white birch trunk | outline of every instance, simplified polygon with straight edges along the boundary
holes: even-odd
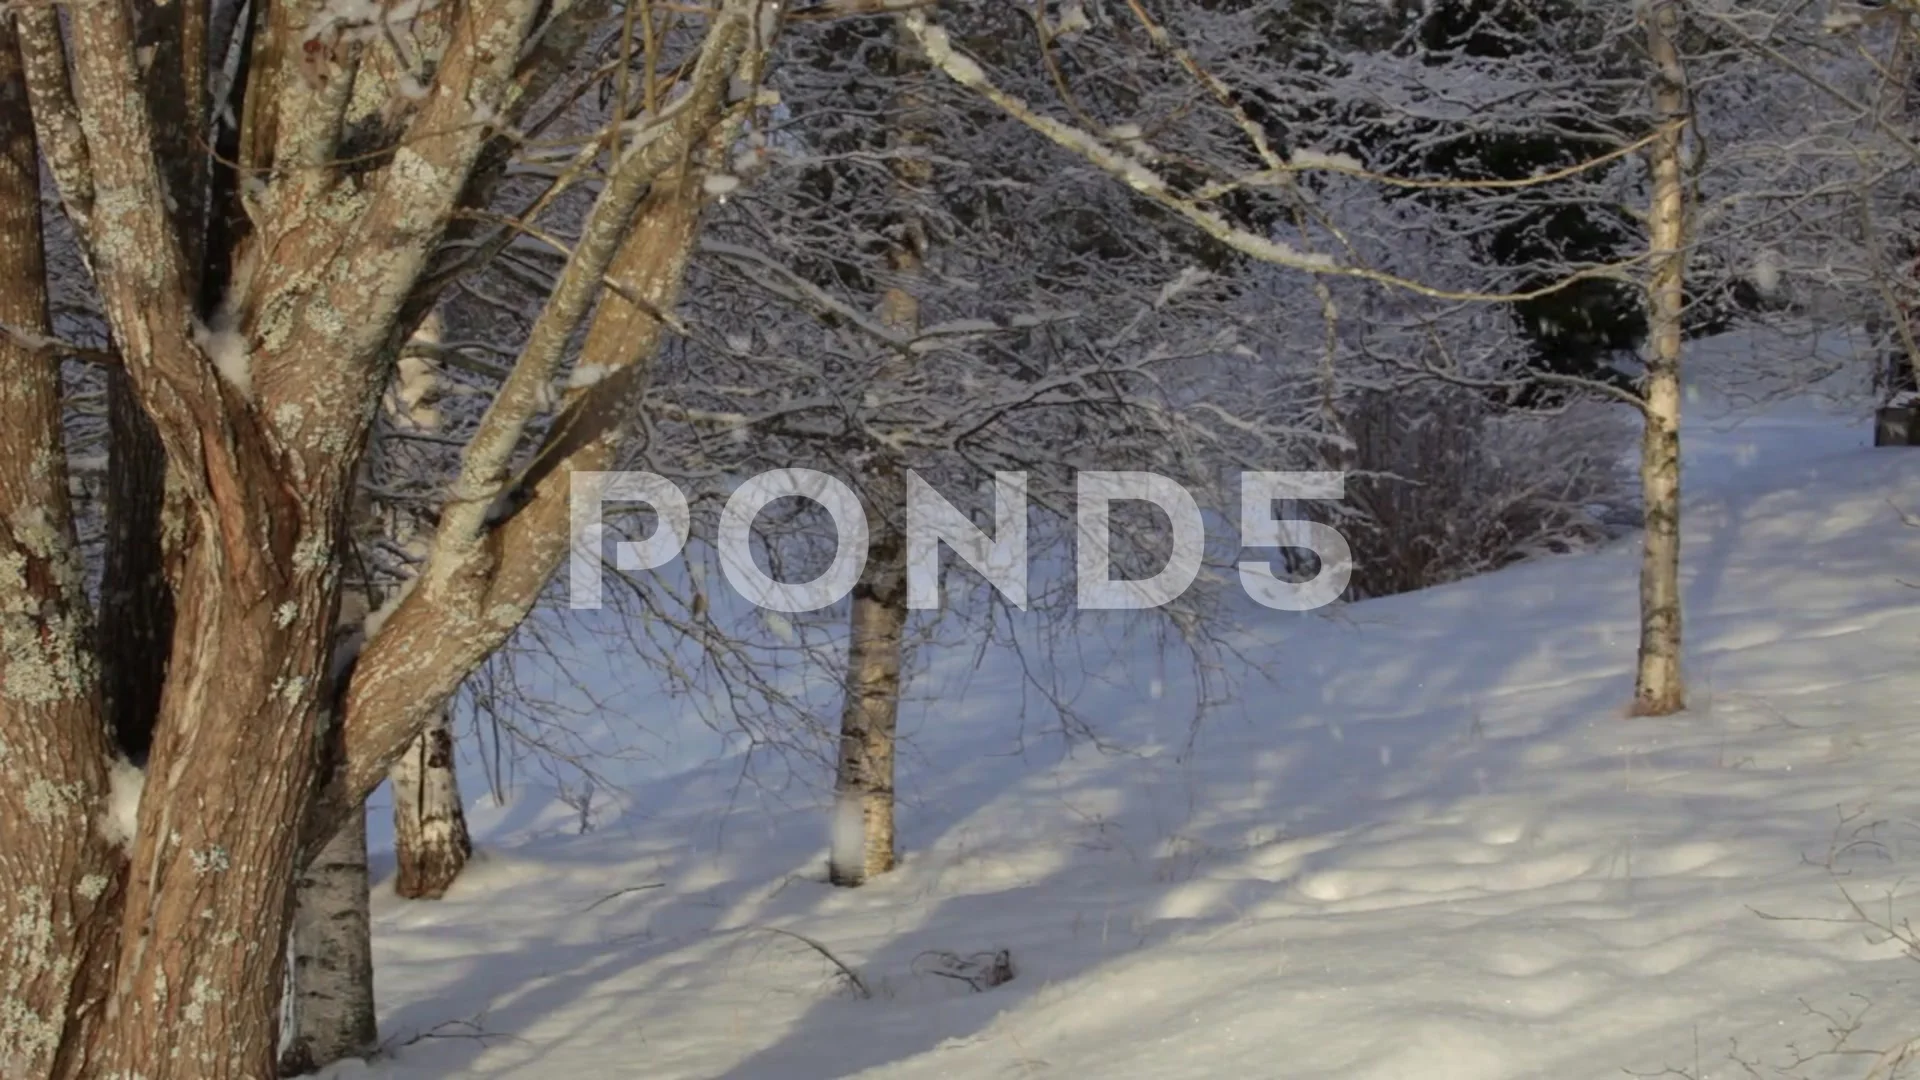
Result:
[[[1660,0],[1646,14],[1654,103],[1661,122],[1668,126],[1650,146],[1653,191],[1650,220],[1650,241],[1653,269],[1648,291],[1650,324],[1641,469],[1645,518],[1645,539],[1640,585],[1641,629],[1633,710],[1637,715],[1667,715],[1685,708],[1681,658],[1680,531],[1680,367],[1682,354],[1683,272],[1687,234],[1685,177],[1682,157],[1688,106],[1684,70],[1674,41],[1678,26],[1677,0]]]
[[[896,859],[894,808],[895,743],[907,612],[905,536],[893,523],[903,520],[905,494],[904,465],[883,449],[875,451],[867,480],[876,506],[868,507],[870,534],[867,568],[852,594],[850,632],[828,877],[834,885],[854,887],[893,869]],[[931,185],[931,166],[927,158],[903,156],[894,160],[894,178],[901,208],[900,237],[889,257],[895,280],[883,295],[880,314],[885,326],[909,335],[919,332],[920,302],[914,291],[921,275],[926,238],[911,197]],[[924,146],[927,136],[921,88],[928,66],[906,27],[896,25],[894,62],[903,88],[895,101],[900,112],[894,135],[901,146]],[[904,376],[897,363],[881,373],[882,380]]]
[[[288,1000],[289,1034],[280,1072],[289,1076],[315,1071],[343,1059],[365,1056],[375,1048],[378,1036],[373,996],[373,966],[371,953],[365,810],[355,813],[298,878],[292,934],[291,989]]]
[[[452,729],[445,713],[413,742],[389,773],[394,799],[395,848],[398,865],[395,888],[399,896],[411,899],[440,899],[470,859],[472,847],[454,771]]]
[[[868,515],[875,523],[867,568],[853,593],[849,651],[836,786],[836,803],[829,872],[833,885],[857,886],[892,869],[895,863],[894,795],[894,741],[898,710],[906,592],[904,545],[896,532],[881,523],[880,514]]]

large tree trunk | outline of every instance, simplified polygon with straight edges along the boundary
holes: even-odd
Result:
[[[242,1080],[272,1075],[279,1039],[273,1003],[281,991],[298,836],[317,770],[319,685],[326,670],[339,578],[334,560],[300,559],[295,551],[325,550],[341,530],[337,506],[288,500],[265,468],[265,454],[248,453],[235,461],[245,470],[244,496],[222,507],[233,521],[205,521],[206,531],[265,537],[261,549],[210,541],[193,546],[180,593],[172,663],[150,761],[121,924],[116,982],[81,1076],[141,1076],[147,1080]]]
[[[1640,586],[1641,630],[1633,711],[1640,715],[1665,715],[1684,709],[1680,581],[1680,369],[1682,349],[1683,273],[1687,228],[1683,152],[1687,111],[1685,75],[1675,43],[1678,21],[1676,0],[1658,0],[1646,13],[1654,102],[1661,123],[1666,125],[1650,149],[1653,190],[1650,233],[1653,269],[1649,287],[1650,338],[1644,394],[1645,410],[1641,468],[1646,523]]]
[[[444,714],[414,741],[391,771],[397,874],[394,890],[402,897],[413,899],[440,899],[472,856],[472,845],[457,784],[452,733],[448,715]]]
[[[874,447],[869,463],[867,517],[870,524],[868,562],[852,596],[829,871],[832,884],[855,887],[895,867],[896,835],[894,816],[895,742],[903,663],[904,631],[908,615],[904,532],[905,466],[884,448]],[[902,86],[895,103],[893,175],[899,209],[889,261],[893,277],[882,298],[880,314],[884,325],[910,337],[920,328],[919,288],[927,242],[926,230],[913,201],[931,186],[931,162],[913,152],[926,149],[929,128],[923,86],[928,69],[910,33],[896,24],[892,61]],[[902,361],[894,360],[881,371],[882,385],[906,375]]]
[[[373,994],[373,966],[371,954],[366,816],[364,812],[349,815],[345,825],[304,870],[297,881],[291,952],[290,1029],[287,1049],[281,1059],[281,1074],[290,1076],[317,1070],[344,1059],[365,1056],[376,1047],[378,1036]]]
[[[93,825],[107,793],[108,736],[90,647],[87,604],[71,518],[62,440],[58,360],[0,332],[0,584],[0,849],[0,1075],[12,1079],[76,1073],[73,1017],[96,1017],[113,946],[110,917],[124,885],[124,859]],[[39,335],[48,330],[35,139],[28,123],[19,52],[11,24],[0,18],[0,323]]]
[[[9,1080],[260,1080],[274,1075],[295,873],[341,825],[471,670],[507,638],[571,548],[566,494],[571,470],[613,467],[661,320],[653,312],[673,306],[699,216],[697,152],[726,148],[727,91],[737,77],[758,85],[760,10],[754,0],[726,0],[662,134],[618,161],[515,371],[468,446],[456,491],[498,492],[557,363],[611,273],[630,287],[651,326],[626,336],[606,366],[626,369],[584,393],[547,442],[551,460],[504,519],[481,497],[447,500],[426,579],[350,664],[333,665],[350,493],[403,311],[466,186],[486,136],[475,109],[505,110],[531,35],[538,5],[528,0],[475,0],[434,10],[458,24],[423,97],[399,100],[401,150],[366,173],[333,169],[344,80],[301,77],[302,14],[277,6],[266,12],[240,160],[249,171],[250,233],[219,328],[195,321],[191,251],[169,206],[197,195],[167,190],[146,97],[164,78],[145,79],[128,5],[16,6],[0,49],[0,317],[34,333],[0,338],[0,714],[0,820],[29,826],[0,830],[0,1075]],[[96,827],[108,793],[108,736],[66,498],[55,352],[36,343],[46,327],[33,151],[19,99],[22,68],[47,166],[81,232],[124,371],[159,434],[180,512],[162,533],[175,610],[168,663],[130,857]],[[634,209],[650,187],[660,193],[635,226]]]

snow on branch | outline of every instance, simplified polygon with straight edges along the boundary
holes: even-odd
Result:
[[[1311,274],[1354,278],[1440,300],[1501,303],[1522,301],[1552,295],[1583,279],[1616,276],[1645,259],[1643,255],[1604,266],[1580,269],[1535,289],[1514,292],[1462,291],[1443,288],[1350,261],[1345,263],[1324,252],[1307,251],[1237,226],[1193,197],[1180,195],[1173,184],[1139,154],[1113,145],[1089,131],[1046,115],[996,84],[976,61],[957,50],[945,30],[930,21],[923,11],[914,10],[902,22],[915,37],[931,64],[957,83],[972,90],[1011,117],[1097,167],[1135,191],[1180,216],[1231,249],[1265,263]]]
[[[428,580],[446,566],[442,545],[463,552],[479,538],[488,510],[508,478],[508,463],[528,425],[543,409],[565,347],[603,281],[638,207],[654,180],[671,168],[706,133],[746,44],[745,5],[729,4],[710,29],[688,81],[690,90],[675,101],[672,116],[655,125],[649,135],[629,146],[594,205],[588,221],[513,370],[469,444],[454,491],[455,499],[443,519]]]

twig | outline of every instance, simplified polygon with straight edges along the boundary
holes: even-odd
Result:
[[[665,883],[661,882],[653,882],[625,888],[618,890],[603,897],[586,907],[583,912],[589,912],[603,904],[627,894],[664,887]]]
[[[394,1037],[381,1044],[377,1052],[378,1056],[391,1056],[396,1050],[431,1039],[470,1039],[483,1042],[490,1039],[502,1039],[525,1044],[525,1039],[505,1033],[488,1031],[482,1025],[486,1015],[484,1010],[470,1019],[456,1019],[446,1021],[403,1038]],[[463,1028],[468,1030],[454,1031],[446,1029]]]
[[[77,359],[105,366],[118,366],[120,361],[119,355],[109,350],[90,348],[24,329],[5,322],[0,322],[0,338],[9,341],[33,354]]]
[[[773,926],[759,925],[751,928],[791,938],[807,945],[834,965],[845,979],[853,986],[858,997],[871,1000],[873,994],[862,977],[818,940],[796,932]]]

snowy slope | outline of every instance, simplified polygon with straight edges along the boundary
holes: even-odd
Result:
[[[857,893],[822,884],[825,816],[818,787],[743,783],[738,758],[642,774],[610,820],[581,835],[567,810],[532,799],[475,813],[487,857],[438,905],[375,899],[382,1030],[397,1046],[375,1064],[334,1070],[395,1080],[665,1078],[1237,1077],[1360,1080],[1580,1080],[1683,1067],[1702,1078],[1745,1076],[1728,1054],[1776,1064],[1832,1044],[1819,1015],[1876,1002],[1854,1042],[1874,1048],[1920,1032],[1907,1004],[1920,966],[1851,918],[1842,887],[1876,914],[1920,912],[1903,879],[1920,866],[1920,717],[1914,708],[1920,611],[1920,536],[1899,511],[1920,512],[1920,451],[1872,450],[1863,416],[1798,400],[1742,415],[1706,391],[1689,404],[1684,538],[1692,711],[1666,719],[1629,719],[1636,546],[1550,559],[1444,588],[1349,607],[1330,617],[1250,619],[1243,647],[1268,673],[1241,672],[1241,702],[1190,729],[1191,678],[1139,640],[1088,634],[1067,684],[1112,746],[1064,751],[1031,717],[1032,688],[1012,656],[942,653],[916,685],[902,778],[903,868]],[[1010,950],[1018,977],[984,994],[929,971],[930,953]],[[1859,1078],[1872,1058],[1826,1055],[1786,1075]],[[873,994],[858,1000],[811,945],[767,927],[810,937],[859,974]]]

